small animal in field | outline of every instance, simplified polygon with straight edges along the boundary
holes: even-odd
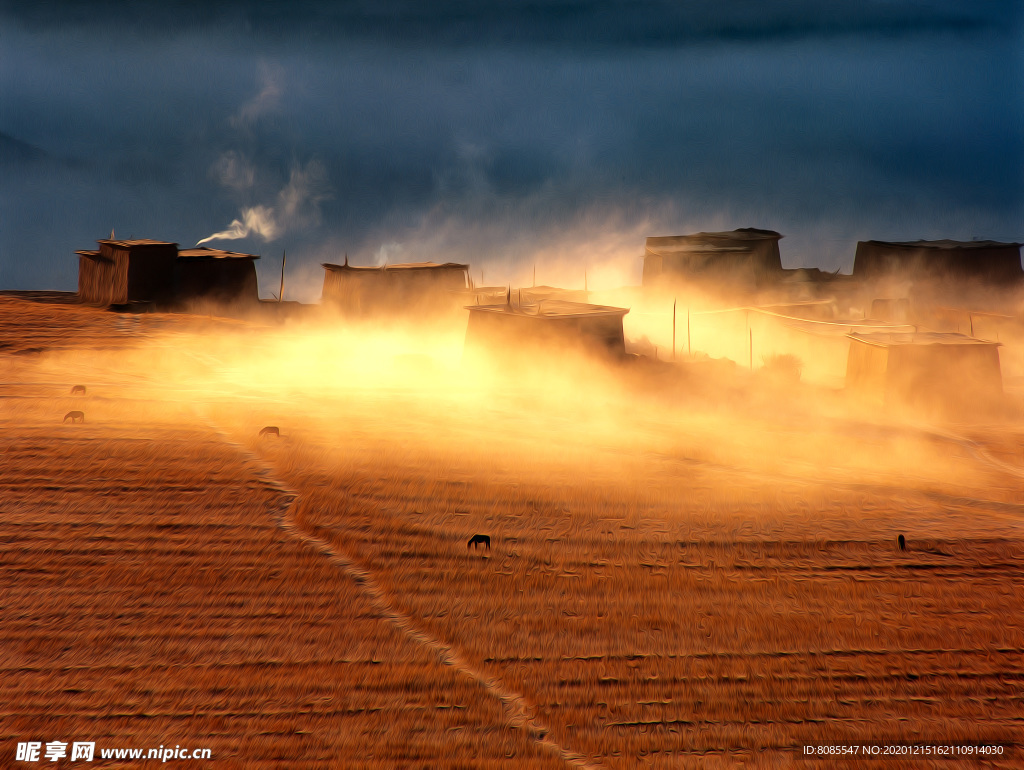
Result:
[[[269,435],[280,437],[280,432],[278,427],[274,426],[268,426],[263,428],[259,432],[259,436],[261,437]]]
[[[488,535],[476,534],[470,538],[467,544],[467,551],[471,546],[475,551],[478,545],[484,545],[489,552],[490,548],[490,538]]]
[[[70,419],[73,424],[77,422],[81,423],[84,422],[84,412],[75,410],[67,413],[64,418],[63,422],[66,422]]]
[[[906,543],[904,535],[900,534],[897,540],[899,549],[902,551],[906,550]]]
[[[86,395],[86,387],[82,385],[76,385],[72,387],[71,392],[72,395],[79,394]]]

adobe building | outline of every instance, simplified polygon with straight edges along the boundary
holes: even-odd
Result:
[[[255,262],[257,256],[207,248],[199,248],[179,251],[176,243],[144,239],[122,240],[98,240],[99,249],[77,251],[79,258],[78,294],[80,301],[91,304],[120,306],[136,303],[168,308],[201,299],[223,302],[258,302],[258,289]]]
[[[883,278],[932,279],[969,279],[986,283],[1001,284],[1020,281],[1024,274],[1021,264],[1020,244],[991,241],[975,241],[965,242],[948,240],[892,242],[870,240],[858,242],[853,271],[854,279],[875,280]]]
[[[443,310],[458,307],[457,297],[469,288],[469,265],[454,263],[418,263],[387,265],[379,267],[349,265],[347,257],[343,265],[321,263],[325,271],[322,300],[351,315],[395,314],[415,311]]]
[[[583,352],[614,357],[625,357],[623,319],[629,309],[560,300],[543,300],[536,303],[513,305],[510,296],[505,304],[467,306],[469,317],[465,341],[465,350],[467,354],[500,357],[553,349],[571,348]]]
[[[258,256],[203,247],[179,251],[175,266],[175,294],[177,301],[204,300],[222,303],[253,302],[258,301],[258,280],[255,265]]]
[[[642,283],[644,287],[661,286],[684,282],[707,282],[739,288],[756,288],[779,281],[783,277],[779,241],[783,236],[778,232],[753,228],[742,228],[727,232],[703,232],[690,235],[655,237],[647,237],[645,247]]]
[[[947,413],[984,411],[998,405],[1003,395],[998,343],[950,332],[913,332],[909,333],[857,333],[848,335],[850,340],[846,380],[847,388],[856,395],[887,404],[899,404]]]
[[[178,244],[145,239],[129,240],[105,240],[98,240],[99,249],[77,251],[79,258],[78,294],[81,301],[92,304],[119,305],[134,302],[168,302],[174,294],[174,273],[178,250]]]

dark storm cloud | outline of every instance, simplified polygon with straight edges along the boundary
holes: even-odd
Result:
[[[110,232],[194,243],[259,210],[275,227],[222,245],[278,258],[281,249],[314,286],[320,261],[338,259],[346,249],[357,259],[461,258],[510,274],[541,254],[633,256],[642,249],[642,235],[741,226],[771,227],[785,231],[784,260],[833,268],[849,264],[857,237],[1020,237],[1024,158],[1017,82],[1022,74],[1015,3],[600,3],[594,2],[209,4],[0,2],[0,281],[5,287],[74,286],[73,251]]]
[[[33,28],[78,25],[101,29],[113,24],[122,29],[151,34],[192,33],[202,29],[234,26],[264,38],[298,33],[390,43],[439,45],[552,44],[671,46],[702,41],[743,40],[775,40],[809,36],[855,34],[902,34],[941,30],[966,31],[1004,21],[1014,15],[1012,2],[967,4],[950,0],[926,3],[878,1],[823,3],[818,0],[789,0],[785,2],[700,0],[682,3],[663,0],[509,0],[494,2],[459,0],[425,3],[415,0],[268,2],[256,3],[233,0],[166,3],[159,0],[94,0],[90,2],[7,2],[0,3],[6,14]]]

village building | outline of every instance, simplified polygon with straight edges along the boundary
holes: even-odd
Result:
[[[858,242],[852,277],[862,280],[876,280],[882,278],[937,279],[969,279],[989,283],[1018,282],[1024,275],[1021,264],[1020,250],[1021,244],[990,241],[921,240],[906,242],[890,242],[870,240]]]
[[[629,309],[559,300],[544,300],[535,303],[512,304],[510,292],[508,302],[501,304],[468,306],[469,315],[465,343],[466,353],[500,356],[533,352],[544,349],[572,348],[581,352],[617,357],[625,356],[623,319]]]
[[[136,302],[168,302],[174,294],[174,273],[178,250],[177,244],[146,239],[120,240],[98,240],[99,249],[77,251],[79,258],[78,294],[81,301],[92,304],[115,305]]]
[[[203,247],[179,251],[175,266],[175,299],[180,302],[199,300],[227,303],[258,301],[258,281],[255,263],[259,256]]]
[[[913,332],[909,333],[850,333],[846,383],[848,391],[872,400],[945,411],[983,410],[998,404],[1003,394],[998,343],[950,332]]]
[[[458,299],[469,287],[469,265],[454,263],[416,263],[379,266],[351,266],[346,259],[343,265],[322,263],[325,272],[322,300],[348,314],[364,315],[420,312],[434,310],[441,311],[457,307]]]
[[[648,237],[645,246],[642,283],[646,287],[664,286],[687,282],[703,282],[737,288],[756,288],[779,281],[783,275],[779,245],[782,235],[774,231],[751,228],[743,228],[727,232],[703,232],[689,235]]]
[[[98,241],[99,249],[77,251],[79,258],[78,294],[80,301],[91,304],[118,306],[136,304],[171,307],[202,299],[221,302],[258,301],[257,277],[254,262],[260,257],[215,249],[201,248],[179,251],[177,243],[142,239],[121,240],[106,239]]]

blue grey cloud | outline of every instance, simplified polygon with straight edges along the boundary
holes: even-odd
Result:
[[[736,226],[770,227],[788,234],[782,245],[785,262],[849,268],[857,238],[962,237],[1020,238],[1024,196],[1019,13],[1015,3],[920,3],[898,0],[872,3],[549,2],[471,3],[259,3],[177,4],[172,11],[157,3],[0,3],[0,283],[10,288],[74,288],[73,251],[110,232],[196,243],[259,207],[293,214],[266,239],[253,237],[223,244],[275,257],[287,247],[290,264],[314,277],[316,262],[348,252],[362,262],[398,251],[409,258],[460,258],[508,272],[531,263],[537,253],[603,251],[613,241],[626,261],[642,249],[642,235]],[[297,197],[294,174],[316,168],[316,183],[305,200]]]

